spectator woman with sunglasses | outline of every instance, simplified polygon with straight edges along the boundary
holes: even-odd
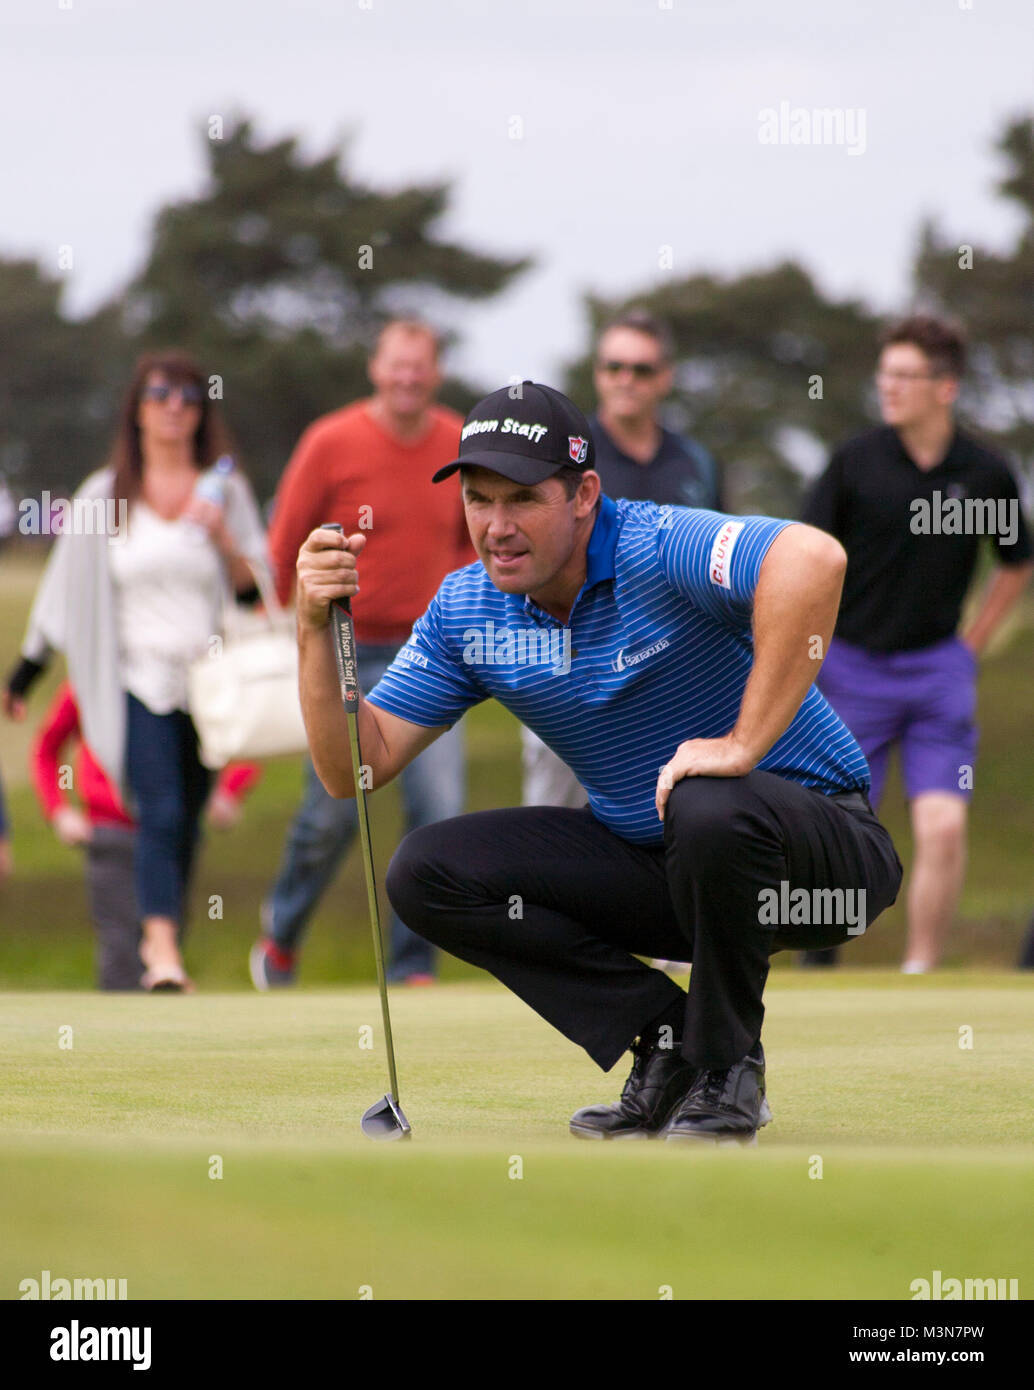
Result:
[[[173,991],[192,990],[180,955],[188,886],[211,776],[199,761],[196,736],[187,705],[187,673],[192,662],[207,651],[219,630],[227,585],[239,596],[254,589],[253,566],[267,564],[263,526],[251,489],[238,470],[223,472],[220,502],[198,493],[201,476],[229,455],[229,439],[197,364],[184,353],[168,351],[146,355],[137,363],[109,464],[85,480],[72,504],[72,522],[54,545],[31,611],[21,661],[8,682],[3,707],[12,718],[24,717],[24,696],[54,650],[63,650],[79,703],[84,736],[99,764],[135,811],[138,823],[134,868],[143,929],[140,951],[145,989]],[[90,525],[101,517],[118,517],[117,527]]]

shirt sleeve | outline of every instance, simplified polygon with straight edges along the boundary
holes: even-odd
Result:
[[[43,667],[47,665],[54,651],[64,651],[67,658],[70,639],[75,629],[77,606],[71,599],[83,600],[84,595],[78,590],[85,578],[92,586],[98,579],[96,560],[98,553],[107,556],[107,546],[95,535],[63,528],[50,551],[32,605],[21,650],[21,656]],[[103,468],[89,475],[75,492],[75,499],[107,499],[113,496],[114,476],[111,468]]]
[[[476,684],[472,668],[450,649],[441,629],[441,589],[415,624],[411,635],[379,682],[366,697],[372,704],[408,722],[425,727],[451,726],[469,709],[486,698],[486,693]]]
[[[844,495],[843,456],[838,450],[832,457],[827,467],[807,493],[801,511],[800,519],[805,523],[823,530],[843,541],[843,507]]]
[[[269,554],[272,562],[277,596],[282,604],[288,604],[293,593],[298,553],[307,536],[326,518],[323,514],[327,479],[333,475],[330,470],[332,451],[321,445],[320,436],[310,429],[302,435],[283,474],[274,502],[268,540]]]
[[[721,513],[677,507],[667,508],[658,532],[660,565],[673,589],[718,620],[737,627],[749,626],[754,596],[766,552],[778,533],[794,522],[758,516],[736,517]]]
[[[233,762],[225,766],[219,776],[216,785],[216,792],[225,796],[240,804],[260,780],[262,773],[261,765],[249,762]]]
[[[39,802],[48,820],[52,819],[57,810],[68,803],[60,787],[59,764],[62,751],[68,741],[80,737],[78,710],[71,692],[71,687],[66,682],[57,693],[33,742],[30,759],[33,785]]]
[[[1034,554],[1030,535],[1024,516],[1016,480],[1010,468],[1003,466],[996,492],[996,500],[1006,502],[1005,516],[1007,525],[1004,530],[999,526],[989,534],[995,548],[999,562],[1007,566],[1018,566],[1029,562]]]

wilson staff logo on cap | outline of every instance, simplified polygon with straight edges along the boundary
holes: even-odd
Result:
[[[565,468],[593,469],[595,459],[594,444],[587,418],[563,393],[546,385],[526,380],[519,386],[502,387],[486,396],[469,413],[461,431],[458,457],[432,475],[437,483],[462,468],[483,468],[524,485],[534,486]]]

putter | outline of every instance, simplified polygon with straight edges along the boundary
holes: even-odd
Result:
[[[347,716],[361,843],[387,1053],[390,1091],[364,1113],[361,1122],[362,1131],[373,1139],[392,1140],[411,1137],[411,1127],[398,1102],[398,1087],[388,1002],[380,921],[366,799],[362,775],[362,764],[358,728],[359,691],[355,634],[349,598],[332,600],[331,613],[335,652],[342,698]],[[343,526],[329,522],[321,528],[343,533]]]

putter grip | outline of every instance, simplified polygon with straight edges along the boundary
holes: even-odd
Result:
[[[331,601],[331,620],[334,636],[334,646],[342,698],[347,713],[357,714],[359,702],[359,689],[355,633],[349,597],[345,597]],[[344,534],[342,525],[336,523],[323,523],[322,528]]]

